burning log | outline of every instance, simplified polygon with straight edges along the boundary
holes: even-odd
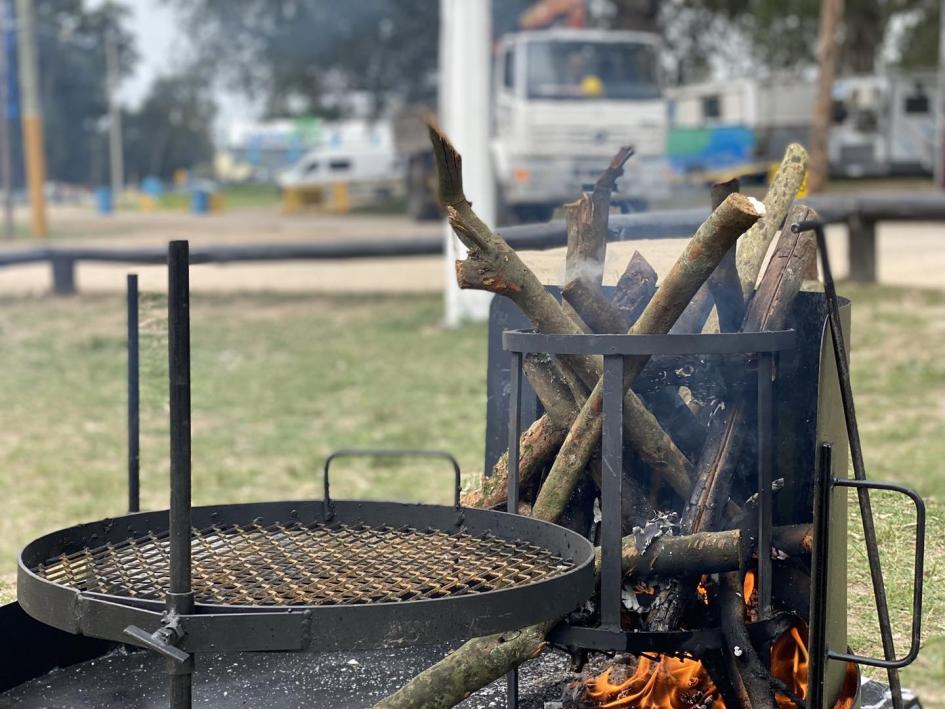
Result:
[[[733,685],[741,706],[747,709],[776,709],[769,673],[762,663],[752,644],[745,623],[746,606],[748,599],[742,596],[743,583],[741,573],[736,571],[723,574],[720,581],[721,628],[725,639],[725,656],[729,680]]]

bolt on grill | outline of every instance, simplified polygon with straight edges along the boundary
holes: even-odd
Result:
[[[528,542],[429,529],[374,527],[368,525],[277,523],[264,526],[256,522],[248,526],[215,526],[193,531],[191,540],[195,601],[203,603],[264,606],[387,603],[475,594],[547,579],[572,569],[574,564]],[[82,591],[149,600],[163,600],[169,577],[169,535],[150,533],[144,536],[64,554],[37,566],[33,571],[49,581]]]

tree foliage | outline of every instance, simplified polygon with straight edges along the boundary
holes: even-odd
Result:
[[[134,180],[153,175],[168,179],[180,168],[189,168],[211,159],[214,149],[211,130],[216,111],[215,103],[207,90],[207,81],[197,72],[187,72],[157,79],[139,108],[124,118],[124,137],[126,172],[130,180]]]
[[[332,0],[164,0],[179,9],[190,30],[197,57],[233,86],[264,100],[269,114],[316,112],[325,115],[340,110],[337,101],[352,91],[368,91],[379,100],[391,92],[412,99],[433,94],[438,44],[439,0],[362,0],[343,2]]]

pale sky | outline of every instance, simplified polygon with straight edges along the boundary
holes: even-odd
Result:
[[[135,74],[123,82],[121,93],[123,102],[131,107],[137,106],[144,96],[154,78],[175,69],[175,57],[180,56],[186,49],[186,38],[180,36],[180,21],[173,10],[159,0],[118,0],[132,11],[129,28],[136,36],[139,59]],[[230,121],[244,119],[253,115],[252,107],[240,97],[220,93],[217,98],[220,106],[217,130],[224,130]],[[106,0],[86,0],[88,6],[94,7],[102,4]]]

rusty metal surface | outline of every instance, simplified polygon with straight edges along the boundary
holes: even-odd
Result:
[[[489,536],[400,527],[292,522],[253,525],[216,525],[192,531],[193,586],[197,602],[225,605],[273,606],[386,603],[474,594],[545,580],[570,570],[573,564],[532,543]],[[45,580],[80,591],[147,600],[163,600],[168,581],[168,534],[148,534],[60,555],[35,567],[33,571]]]

